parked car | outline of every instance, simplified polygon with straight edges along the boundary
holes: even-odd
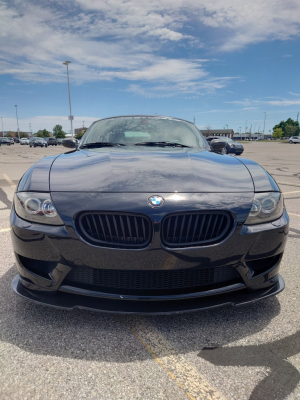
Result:
[[[300,136],[294,136],[289,138],[289,143],[292,144],[300,143]]]
[[[10,138],[8,137],[0,137],[0,142],[1,144],[10,146],[11,144]]]
[[[70,310],[77,307],[117,313],[134,313],[153,314],[176,313],[225,305],[239,305],[260,300],[277,294],[284,289],[284,280],[278,272],[287,239],[289,220],[279,187],[266,170],[254,161],[216,154],[225,144],[220,140],[209,145],[194,124],[184,120],[155,116],[123,116],[95,121],[79,146],[72,138],[64,140],[63,145],[69,149],[68,153],[43,158],[30,168],[20,180],[10,216],[12,239],[18,272],[12,283],[13,290],[21,296],[38,303]]]
[[[49,138],[45,138],[45,139],[48,144],[48,145],[57,146],[58,143],[56,138],[54,137],[47,137]]]
[[[13,138],[15,143],[19,143],[20,142],[18,137],[15,137]]]
[[[239,142],[237,142],[227,137],[215,136],[210,136],[206,138],[207,142],[209,143],[213,140],[214,140],[218,139],[226,142],[227,144],[223,151],[223,154],[227,154],[234,153],[232,154],[238,155],[242,154],[244,150],[243,144]]]
[[[13,138],[10,138],[10,143],[14,145],[14,143],[15,143]]]
[[[30,147],[48,147],[48,143],[43,139],[45,138],[38,137],[34,137],[30,139],[29,144]]]
[[[20,144],[23,145],[29,145],[29,139],[27,138],[21,138],[20,140]]]
[[[63,140],[62,138],[58,138],[57,140],[57,144],[61,145]]]

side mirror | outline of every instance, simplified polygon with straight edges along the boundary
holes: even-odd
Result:
[[[62,142],[63,146],[68,148],[75,149],[78,147],[76,140],[77,139],[63,139]]]
[[[217,153],[222,153],[222,150],[226,147],[227,143],[223,141],[218,139],[215,139],[210,142],[211,151]]]

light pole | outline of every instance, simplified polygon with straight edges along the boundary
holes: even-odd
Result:
[[[264,122],[263,135],[265,132],[265,126],[266,116],[266,112],[262,112],[264,113]]]
[[[70,113],[69,118],[71,125],[71,135],[73,138],[73,117],[71,107],[71,102],[70,91],[69,76],[68,65],[72,62],[70,61],[65,61],[63,64],[67,66],[67,71],[68,87],[69,101]]]
[[[1,117],[2,131],[2,137],[4,137],[3,123],[2,117]]]
[[[19,125],[18,120],[17,105],[15,105],[16,109],[16,113],[17,123],[18,137],[19,141],[20,140]]]
[[[224,125],[227,127],[227,137],[228,135],[228,124]]]

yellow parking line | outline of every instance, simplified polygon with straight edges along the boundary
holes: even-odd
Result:
[[[131,331],[143,345],[148,352],[167,373],[177,385],[187,396],[190,400],[225,400],[225,397],[204,378],[194,366],[186,362],[183,356],[179,354],[177,350],[172,346],[158,330],[147,321],[141,318],[130,317],[126,319],[126,324]]]
[[[293,213],[289,212],[287,213],[290,215],[296,216],[300,218],[300,215],[298,214]]]
[[[1,230],[0,228],[0,233],[5,232],[11,231],[9,230],[12,228],[2,228]]]
[[[5,174],[4,173],[2,174],[5,179],[10,185],[11,186],[15,189],[16,187],[15,183]]]
[[[300,193],[300,190],[296,191],[286,192],[282,193],[283,195],[296,193]]]

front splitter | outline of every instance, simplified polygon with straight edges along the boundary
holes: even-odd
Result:
[[[279,294],[284,289],[285,285],[284,281],[281,275],[277,276],[278,280],[273,286],[263,289],[252,291],[243,290],[212,296],[181,300],[163,301],[144,301],[114,300],[77,295],[63,292],[48,293],[44,291],[28,290],[20,283],[19,274],[12,280],[12,289],[20,296],[35,303],[65,310],[82,309],[109,313],[124,314],[157,315],[176,314],[195,311],[202,310],[224,306],[237,306],[254,302]]]

